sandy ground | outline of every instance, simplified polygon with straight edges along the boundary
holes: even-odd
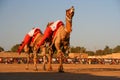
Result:
[[[57,72],[57,70],[58,64],[52,64],[53,68],[53,71],[47,72],[49,71],[44,71],[42,70],[42,66],[40,63],[38,66],[38,71],[34,71],[33,69],[33,65],[32,64],[29,66],[29,70],[25,70],[25,66],[27,65],[24,64],[0,64],[0,80],[120,80],[120,65],[92,65],[84,64],[86,65],[78,64],[64,64],[64,71],[66,72],[62,73]]]

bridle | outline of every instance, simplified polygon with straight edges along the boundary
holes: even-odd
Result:
[[[66,19],[70,22],[73,20],[71,19],[70,19],[66,14]]]
[[[70,22],[72,22],[72,18],[69,18],[66,14],[66,19]],[[74,8],[72,7],[73,8],[69,10],[72,11],[68,13],[71,14],[73,13],[72,17],[74,14]]]

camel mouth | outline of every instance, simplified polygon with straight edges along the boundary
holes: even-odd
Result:
[[[74,14],[74,10],[75,10],[73,6],[72,6],[70,10],[70,15],[71,13],[73,17]]]
[[[75,11],[71,12],[71,15],[74,16],[74,12]]]
[[[70,13],[73,14],[74,14],[74,10],[73,12]]]

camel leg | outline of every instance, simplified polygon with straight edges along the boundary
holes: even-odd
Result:
[[[63,59],[63,53],[60,48],[60,36],[59,34],[55,42],[55,46],[58,52],[57,52],[59,59],[59,63],[58,72],[64,72],[63,67],[63,61],[62,63]]]
[[[34,61],[34,70],[37,71],[38,70],[37,65],[37,53],[36,52],[32,53],[34,54],[33,63]]]
[[[43,70],[46,70],[46,55],[44,55],[43,58]]]
[[[29,70],[29,66],[30,58],[30,51],[28,50],[30,50],[27,44],[26,46],[25,44],[24,49],[24,50],[26,54],[27,59],[26,70]]]
[[[53,51],[49,50],[48,63],[48,71],[52,71],[52,67],[51,62],[52,64],[52,52]]]
[[[45,48],[42,48],[43,60],[43,70],[46,70],[46,59]]]
[[[62,51],[59,50],[58,52],[59,62],[60,63],[58,68],[58,72],[64,72],[63,65],[63,55]]]
[[[29,70],[29,64],[30,58],[30,54],[27,54],[27,59],[26,70]]]

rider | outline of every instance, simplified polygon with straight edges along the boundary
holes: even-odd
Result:
[[[32,37],[36,36],[37,34],[41,32],[39,28],[37,27],[35,28],[31,28],[33,29],[29,31],[24,38],[24,39],[18,49],[18,53],[20,54],[25,45],[29,43]]]
[[[37,45],[37,50],[43,43],[44,45],[44,41],[48,38],[50,38],[54,37],[54,36],[56,32],[62,24],[63,26],[64,24],[62,21],[58,20],[54,22],[49,23],[51,24],[47,26],[45,32],[44,30],[44,34],[42,38]]]

